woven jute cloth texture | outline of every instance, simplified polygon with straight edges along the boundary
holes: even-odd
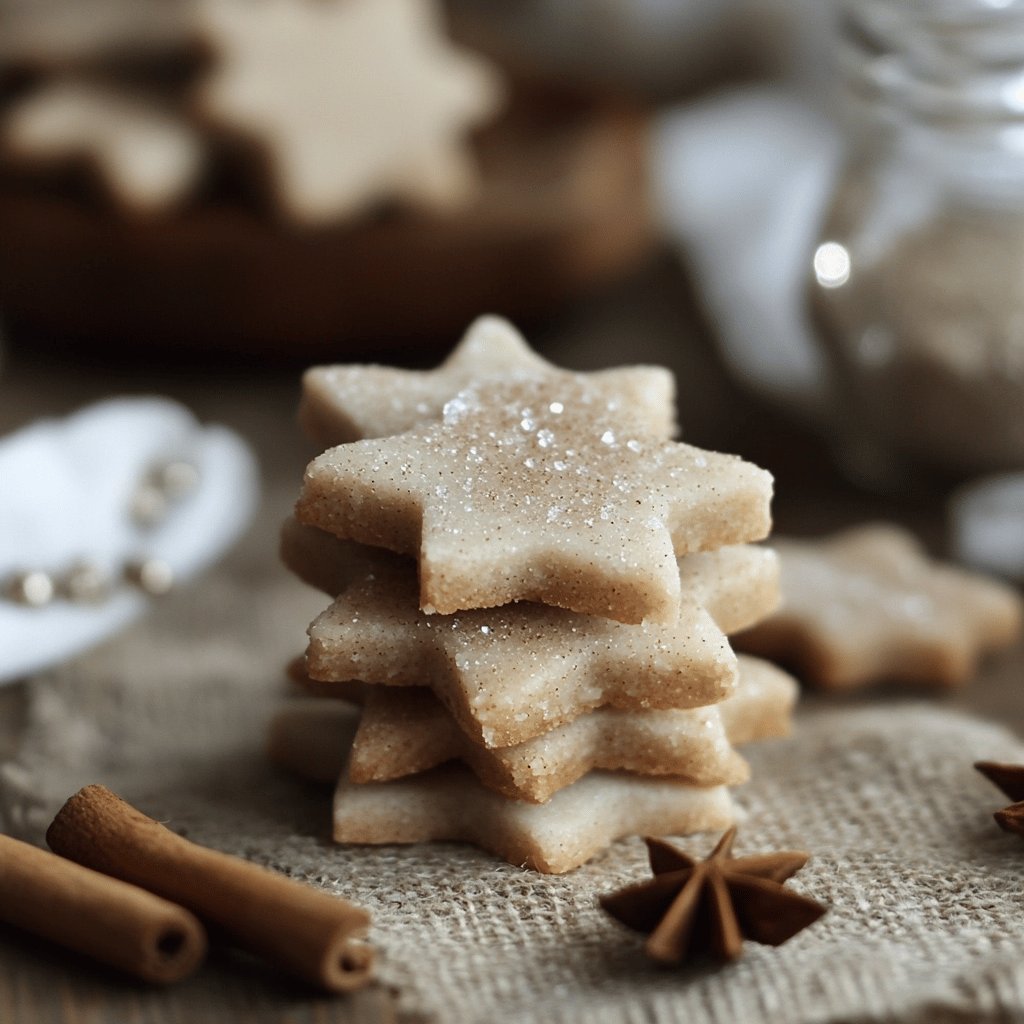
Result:
[[[1024,844],[996,828],[990,813],[1006,801],[970,767],[979,758],[1024,762],[1024,745],[1000,728],[922,703],[803,707],[793,738],[750,749],[754,779],[736,793],[744,816],[737,853],[796,848],[811,850],[813,858],[790,885],[832,908],[821,921],[778,950],[749,944],[743,960],[726,968],[661,969],[644,960],[638,939],[601,913],[595,896],[648,875],[641,841],[628,838],[574,873],[552,878],[512,866],[478,850],[452,844],[406,848],[344,848],[329,841],[330,793],[288,779],[267,764],[262,748],[265,723],[282,697],[281,664],[301,646],[302,628],[324,601],[302,590],[267,559],[253,560],[243,550],[205,580],[161,605],[145,622],[96,651],[21,688],[14,742],[0,768],[0,828],[38,842],[61,801],[82,784],[101,781],[155,817],[198,842],[239,855],[349,898],[371,911],[382,980],[401,989],[401,1007],[445,1021],[630,1022],[1008,1021],[1024,1020]],[[716,836],[697,836],[681,841],[694,854],[705,854]]]

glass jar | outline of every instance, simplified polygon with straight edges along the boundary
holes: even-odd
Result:
[[[848,0],[844,3],[840,55],[848,119],[848,160],[837,184],[813,259],[810,298],[812,316],[830,368],[841,453],[851,473],[872,485],[899,486],[919,474],[963,477],[981,471],[1024,467],[1024,0]]]

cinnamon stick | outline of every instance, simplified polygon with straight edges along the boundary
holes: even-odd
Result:
[[[186,907],[208,923],[216,925],[237,944],[296,975],[330,991],[350,991],[368,983],[372,968],[372,950],[352,940],[362,936],[370,921],[367,912],[351,904],[237,858],[196,845],[149,818],[104,787],[92,784],[71,797],[59,812],[46,834],[52,850],[87,866],[145,888]]]
[[[183,979],[199,967],[207,948],[206,933],[198,920],[186,910],[151,893],[9,837],[0,835],[0,920],[16,926],[152,983],[167,984]]]

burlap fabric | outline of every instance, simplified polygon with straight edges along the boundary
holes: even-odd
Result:
[[[594,896],[645,874],[642,844],[626,840],[568,877],[542,877],[464,847],[340,848],[329,843],[329,795],[278,775],[264,762],[262,728],[281,694],[281,663],[301,645],[302,627],[323,602],[285,577],[270,557],[273,527],[269,525],[215,574],[164,604],[129,634],[4,698],[10,754],[0,771],[0,825],[37,841],[61,800],[81,784],[99,780],[197,841],[247,857],[346,896],[372,910],[383,980],[402,989],[402,1007],[446,1021],[602,1022],[997,1021],[1024,1019],[1024,844],[997,830],[990,816],[1002,798],[970,768],[973,758],[1024,760],[1024,745],[996,727],[920,703],[804,708],[794,738],[751,751],[755,779],[737,793],[746,817],[738,852],[794,847],[812,850],[813,859],[791,884],[832,906],[826,918],[778,951],[752,946],[743,961],[725,969],[660,970],[644,961],[636,939],[598,911]],[[713,837],[694,837],[685,846],[702,854]]]

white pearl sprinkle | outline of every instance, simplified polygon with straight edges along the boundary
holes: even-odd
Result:
[[[46,605],[54,598],[55,588],[53,582],[48,574],[39,570],[33,570],[16,575],[9,583],[6,589],[10,598],[18,603],[32,607],[41,607]]]
[[[138,562],[129,564],[126,568],[126,578],[151,596],[162,596],[166,594],[174,587],[174,576],[172,568],[163,559],[149,558]]]

